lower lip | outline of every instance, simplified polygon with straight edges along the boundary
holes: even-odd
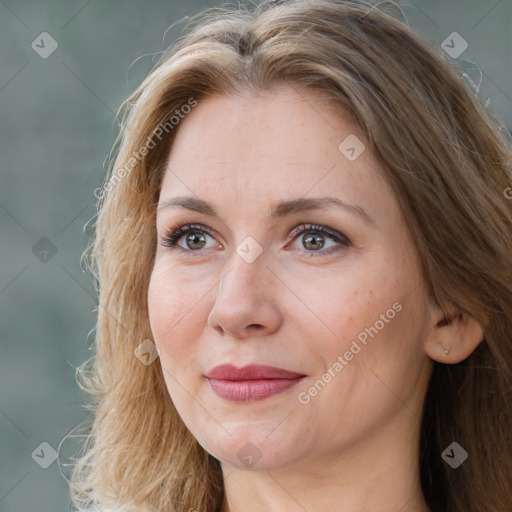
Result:
[[[303,377],[299,377],[294,379],[269,379],[240,381],[220,380],[207,378],[211,388],[218,396],[227,400],[239,402],[248,402],[266,399],[272,396],[285,391],[289,389],[303,379]]]

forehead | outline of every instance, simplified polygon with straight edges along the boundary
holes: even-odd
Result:
[[[306,196],[339,195],[353,202],[367,204],[369,209],[379,201],[384,209],[393,209],[394,198],[383,180],[378,166],[365,146],[359,128],[339,111],[334,109],[325,97],[310,89],[298,89],[284,85],[265,93],[230,96],[216,95],[205,98],[180,122],[170,153],[161,191],[161,200],[173,195],[195,195],[202,198],[232,198],[231,205],[247,208],[253,204],[267,203]]]

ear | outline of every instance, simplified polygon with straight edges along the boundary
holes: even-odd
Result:
[[[460,309],[452,308],[451,312],[444,312],[436,305],[431,309],[430,324],[430,328],[425,341],[425,351],[433,360],[447,364],[454,364],[462,361],[470,356],[484,338],[483,327],[476,319]]]

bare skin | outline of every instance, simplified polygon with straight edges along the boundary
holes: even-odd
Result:
[[[221,512],[317,512],[327,510],[350,512],[430,512],[420,488],[418,443],[422,407],[434,359],[451,365],[464,359],[473,351],[484,334],[475,320],[456,313],[447,325],[442,311],[427,297],[414,248],[395,198],[368,149],[351,161],[337,146],[351,133],[363,140],[357,128],[310,91],[281,86],[269,94],[206,98],[180,123],[160,193],[160,205],[177,196],[190,196],[212,203],[219,217],[174,206],[158,208],[157,219],[158,242],[174,224],[202,224],[213,231],[196,232],[196,246],[183,234],[175,248],[158,245],[148,295],[151,326],[169,393],[182,419],[204,449],[220,461],[226,484]],[[298,385],[260,401],[234,402],[215,395],[205,374],[219,363],[271,365],[306,375]],[[327,207],[270,218],[270,211],[279,202],[302,198],[320,198],[330,196],[360,207],[369,218],[348,208]],[[321,226],[350,240],[348,245],[320,231],[291,232],[303,224]],[[258,256],[251,263],[242,257],[238,247]],[[249,451],[251,463],[241,455]]]

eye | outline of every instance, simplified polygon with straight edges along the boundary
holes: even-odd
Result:
[[[206,247],[206,237],[211,237],[213,231],[206,226],[195,224],[187,224],[173,227],[163,236],[160,243],[162,246],[180,250],[183,252],[196,252]],[[179,243],[183,238],[183,244]],[[209,247],[213,247],[216,245],[214,244]]]
[[[293,241],[300,239],[304,248],[311,256],[324,255],[334,252],[351,245],[350,240],[337,231],[331,230],[323,226],[310,224],[301,224],[294,229],[287,238]],[[160,245],[178,250],[189,255],[200,255],[202,249],[215,247],[217,243],[214,241],[207,247],[207,238],[213,238],[214,232],[206,226],[198,224],[187,224],[172,227],[165,233],[160,242]],[[335,243],[326,249],[323,249],[326,243],[326,239]],[[288,247],[292,244],[288,244],[285,249],[289,251]]]
[[[294,228],[288,237],[294,240],[299,240],[304,248],[310,253],[310,257],[329,254],[350,246],[351,244],[349,239],[337,231],[331,230],[323,226],[311,224],[303,224]],[[322,251],[326,243],[326,239],[330,239],[330,241],[335,243]]]

